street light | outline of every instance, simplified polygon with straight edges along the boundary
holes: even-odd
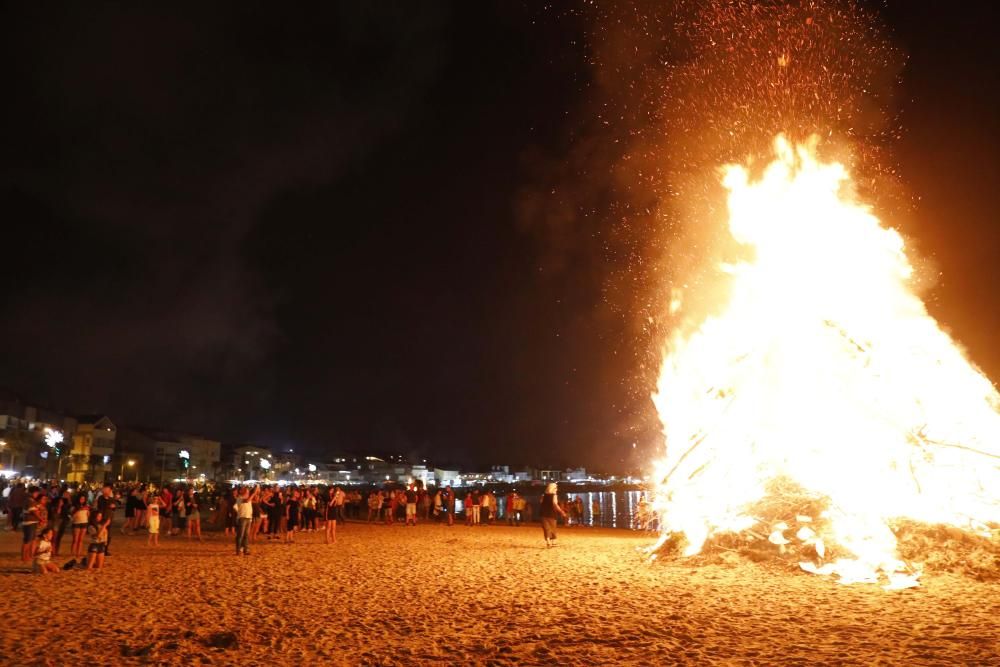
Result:
[[[136,464],[135,460],[129,459],[127,462],[123,462],[120,475],[120,479],[124,482],[124,470],[126,465],[131,468]],[[136,480],[138,482],[138,474]]]

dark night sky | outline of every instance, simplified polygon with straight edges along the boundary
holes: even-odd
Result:
[[[193,430],[224,438],[330,450],[337,448],[422,453],[458,463],[524,462],[614,467],[631,445],[656,443],[648,386],[636,370],[651,354],[631,339],[633,312],[607,306],[606,280],[626,264],[592,227],[539,236],[519,219],[525,194],[547,188],[538,156],[553,164],[580,138],[575,124],[588,103],[587,18],[550,12],[532,3],[365,3],[324,3],[322,11],[244,3],[202,3],[195,8],[75,4],[58,12],[29,3],[8,10],[3,22],[7,120],[0,166],[5,288],[0,385],[28,398],[79,412],[102,411],[127,422]],[[1000,237],[997,228],[997,71],[990,3],[917,3],[894,0],[881,8],[895,41],[909,56],[898,104],[905,133],[894,150],[917,206],[900,227],[943,273],[929,305],[993,379],[1000,377],[1000,357],[995,348]]]

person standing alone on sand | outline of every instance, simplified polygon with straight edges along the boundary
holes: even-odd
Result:
[[[555,546],[557,517],[561,515],[565,520],[566,516],[566,512],[559,506],[557,498],[557,486],[555,482],[548,483],[548,485],[541,501],[540,510],[541,523],[545,540],[546,547]]]
[[[235,528],[236,548],[236,556],[249,555],[249,545],[251,526],[253,519],[253,506],[248,487],[243,487],[240,491],[239,495],[235,502],[235,508],[236,524]]]
[[[516,490],[512,490],[510,494],[508,494],[507,499],[506,513],[507,517],[508,525],[520,525],[520,520],[521,520],[519,504],[521,498]]]

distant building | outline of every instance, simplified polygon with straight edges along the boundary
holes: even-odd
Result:
[[[334,461],[327,463],[313,464],[314,470],[312,470],[307,463],[305,470],[300,470],[303,476],[307,480],[313,480],[326,484],[347,485],[360,482],[361,478],[348,467],[334,459]]]
[[[460,486],[462,482],[461,475],[457,470],[446,470],[442,468],[434,468],[434,484],[439,487],[452,486]]]
[[[68,462],[72,438],[76,430],[76,420],[59,412],[28,404],[14,394],[0,392],[0,473],[46,478],[62,477]]]
[[[29,458],[36,448],[33,437],[29,437],[28,419],[26,413],[27,408],[18,396],[4,393],[0,398],[0,473],[11,474],[22,471],[28,463]]]
[[[510,467],[506,465],[495,465],[491,467],[489,478],[489,481],[504,483],[509,483],[514,481],[514,477],[510,472]]]
[[[226,453],[221,465],[220,476],[223,479],[245,481],[255,480],[274,479],[274,456],[269,448],[250,444],[233,444],[225,446]]]
[[[485,484],[492,481],[492,473],[482,472],[465,472],[460,474],[459,479],[459,485]]]
[[[65,472],[66,480],[72,482],[102,482],[112,478],[112,461],[115,451],[117,428],[110,418],[105,415],[94,414],[78,416],[76,433],[72,437],[69,462]]]
[[[137,457],[137,466],[141,465],[139,472],[140,479],[168,482],[177,479],[215,479],[221,465],[221,442],[196,435],[154,429],[134,428],[122,428],[119,438],[120,450],[134,453]]]
[[[410,468],[407,481],[420,482],[425,489],[434,485],[435,481],[434,469],[428,469],[425,464],[416,464],[409,467]]]
[[[212,480],[216,478],[221,462],[221,442],[213,439],[195,435],[181,434],[180,441],[189,454],[187,470],[188,470],[187,478],[201,478]],[[183,459],[179,451],[178,456]]]
[[[294,479],[298,477],[304,476],[306,468],[305,460],[303,456],[290,448],[280,452],[275,452],[271,460],[272,465],[270,472],[272,478],[281,478]]]

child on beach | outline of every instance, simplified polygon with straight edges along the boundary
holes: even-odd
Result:
[[[34,571],[41,574],[57,573],[61,570],[56,564],[51,562],[52,548],[52,540],[54,532],[51,527],[46,527],[41,530],[38,539],[38,543],[35,550],[33,566]]]
[[[108,527],[110,520],[104,520],[103,515],[99,510],[93,513],[91,522],[87,529],[88,543],[89,541],[88,550],[87,569],[101,569],[104,563],[108,538]]]
[[[148,539],[147,544],[151,546],[159,546],[160,517],[161,503],[160,499],[157,495],[153,495],[149,500],[147,504],[147,510]]]

